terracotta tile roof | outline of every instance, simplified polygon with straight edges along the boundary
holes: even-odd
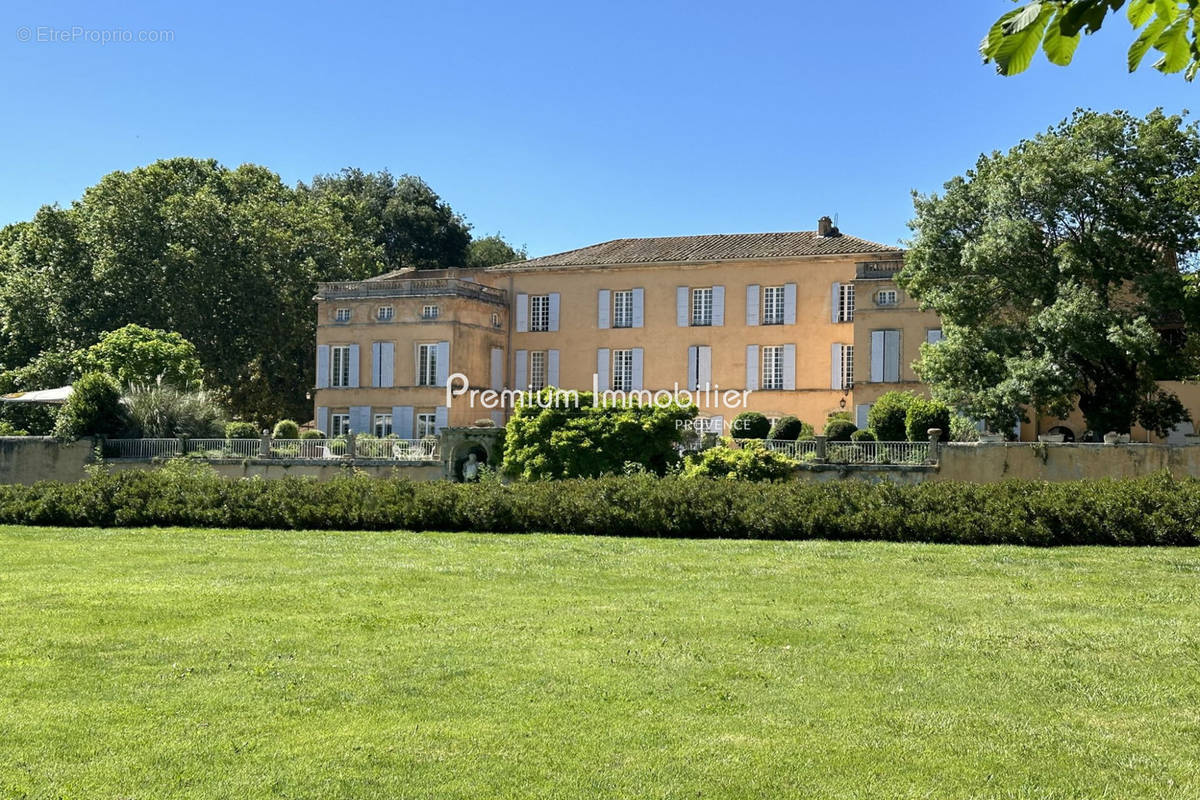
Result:
[[[843,234],[823,236],[814,231],[736,234],[617,239],[578,249],[517,262],[490,267],[488,271],[497,271],[672,262],[696,262],[788,257],[888,253],[902,253],[902,249]]]

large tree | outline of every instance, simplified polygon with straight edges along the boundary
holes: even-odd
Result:
[[[1200,0],[1052,0],[1014,0],[1022,4],[999,18],[979,45],[986,62],[994,62],[1000,75],[1018,74],[1029,67],[1040,46],[1052,63],[1063,66],[1071,62],[1082,35],[1097,32],[1111,13],[1115,15],[1125,6],[1127,19],[1138,34],[1128,52],[1127,61],[1129,72],[1136,71],[1151,48],[1161,54],[1152,66],[1165,74],[1184,71],[1185,80],[1192,81],[1200,68]]]
[[[1061,416],[1078,403],[1090,430],[1126,432],[1134,422],[1161,433],[1189,417],[1175,396],[1161,389],[1156,381],[1195,373],[1185,342],[1185,323],[1195,319],[1192,281],[1180,268],[1198,251],[1197,166],[1200,161],[1200,136],[1195,125],[1156,111],[1143,120],[1121,112],[1106,114],[1081,111],[1058,126],[1005,152],[981,157],[973,170],[946,183],[944,193],[915,197],[914,235],[899,281],[925,307],[939,312],[944,324],[945,340],[924,347],[917,369],[938,397],[974,416],[986,418],[995,430],[1009,430],[1024,406]]]

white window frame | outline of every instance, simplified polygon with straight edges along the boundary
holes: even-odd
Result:
[[[763,346],[761,356],[761,370],[760,385],[762,390],[771,391],[781,391],[784,387],[784,345]]]
[[[898,291],[895,289],[881,289],[876,294],[876,305],[883,307],[889,307],[898,305]]]
[[[854,319],[856,295],[856,288],[854,284],[850,283],[840,284],[839,294],[838,322],[852,322]]]
[[[612,390],[617,391],[631,391],[633,387],[633,349],[613,349],[612,354],[612,367],[611,374]]]
[[[349,431],[350,425],[350,415],[347,413],[335,413],[330,415],[330,430],[328,435],[332,438],[337,436],[344,435]]]
[[[544,389],[547,384],[547,366],[548,362],[547,355],[547,351],[540,350],[538,351],[530,351],[528,355],[529,360],[528,362],[530,390],[535,392]]]
[[[376,311],[376,320],[380,322],[389,322],[393,320],[395,316],[395,310],[393,305],[386,305],[384,306],[379,306]]]
[[[691,289],[691,326],[708,327],[713,325],[713,287],[697,287]]]
[[[762,289],[762,307],[760,319],[760,325],[783,325],[785,318],[785,286],[767,286]]]
[[[330,368],[329,385],[333,388],[346,388],[350,387],[351,361],[352,348],[348,345],[336,345],[330,347]]]
[[[491,315],[491,323],[492,327],[497,328],[501,328],[500,318],[499,314],[494,311]]]
[[[385,438],[393,434],[393,422],[391,413],[375,413],[373,419],[373,427],[374,435],[379,438]]]
[[[432,412],[422,412],[415,415],[415,422],[416,438],[423,439],[427,437],[436,435],[436,413]]]
[[[613,312],[612,317],[612,328],[633,328],[633,290],[617,290],[612,293]]]
[[[438,368],[437,359],[438,343],[419,343],[417,351],[417,386],[437,386],[437,374]]]
[[[841,377],[843,390],[852,389],[854,385],[854,345],[844,345],[842,352],[842,366]]]
[[[422,319],[427,320],[435,320],[439,318],[440,312],[440,307],[437,305],[424,305],[422,311]]]
[[[334,318],[335,322],[350,322],[352,315],[352,310],[346,306],[341,308],[336,308]]]
[[[529,331],[534,332],[545,332],[550,330],[550,295],[529,295]]]

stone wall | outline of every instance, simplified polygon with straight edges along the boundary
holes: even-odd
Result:
[[[929,476],[930,480],[951,481],[994,482],[1011,478],[1057,482],[1082,479],[1138,477],[1166,470],[1176,477],[1200,477],[1200,444],[1171,445],[1139,444],[1104,445],[1100,444],[996,443],[955,444],[942,445],[938,470]]]
[[[323,481],[355,472],[360,472],[372,477],[388,477],[405,478],[416,481],[430,481],[443,479],[443,467],[441,463],[418,462],[407,463],[370,461],[324,463],[311,461],[274,459],[270,460],[231,460],[206,462],[223,477],[277,479],[289,477],[308,477]],[[148,461],[109,461],[108,465],[114,471],[157,469],[162,464]]]
[[[87,440],[66,444],[61,443],[49,437],[0,437],[0,484],[30,484],[45,480],[70,481],[78,480],[85,475],[84,468],[92,458],[92,442]]]

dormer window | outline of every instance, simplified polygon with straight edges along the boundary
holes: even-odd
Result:
[[[388,322],[394,320],[394,307],[390,305],[378,307],[376,314],[377,320],[381,322]]]

